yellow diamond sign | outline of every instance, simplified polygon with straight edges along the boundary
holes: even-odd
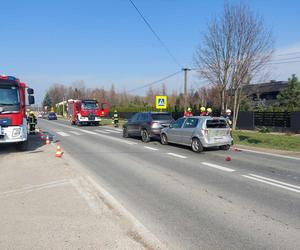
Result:
[[[167,96],[156,96],[156,109],[166,109],[167,107]]]

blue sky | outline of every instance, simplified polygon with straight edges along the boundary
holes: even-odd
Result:
[[[1,11],[0,68],[0,74],[14,75],[29,83],[36,90],[38,102],[42,99],[46,89],[53,83],[59,83],[70,84],[77,80],[84,80],[87,87],[109,87],[113,82],[118,90],[135,88],[174,72],[180,69],[172,60],[143,22],[128,0],[93,1],[89,0],[60,0],[42,1],[30,0],[8,1],[0,0]],[[193,54],[200,41],[201,33],[205,31],[206,23],[215,15],[221,12],[224,2],[220,0],[135,0],[135,3],[140,9],[156,31],[175,56],[182,66],[193,67]],[[287,1],[271,0],[246,1],[254,11],[258,11],[264,18],[267,26],[272,28],[276,41],[276,47],[280,53],[292,52],[300,52],[300,40],[299,23],[300,1],[292,0]],[[292,73],[299,73],[300,62],[292,65],[276,65],[272,79],[284,80]],[[182,74],[166,82],[169,90],[182,88]],[[197,88],[203,83],[191,75],[190,86]],[[142,89],[136,94],[144,94]]]

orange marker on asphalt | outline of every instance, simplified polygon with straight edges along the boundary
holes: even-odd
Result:
[[[61,150],[61,146],[58,144],[57,143],[56,152],[55,156],[59,158],[61,158],[63,154],[63,152]]]

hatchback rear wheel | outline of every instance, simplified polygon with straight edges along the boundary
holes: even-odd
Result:
[[[193,151],[198,153],[203,151],[203,147],[199,139],[197,138],[193,138],[192,141],[191,147]]]
[[[168,144],[168,140],[166,134],[161,134],[161,144],[166,145]]]

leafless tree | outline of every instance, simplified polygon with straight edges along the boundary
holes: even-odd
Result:
[[[264,26],[263,18],[250,10],[248,6],[242,3],[236,4],[225,3],[223,12],[221,16],[212,20],[208,25],[208,29],[203,38],[203,45],[198,48],[195,55],[195,63],[199,70],[200,76],[204,78],[219,89],[222,110],[226,109],[226,96],[229,88],[232,94],[233,112],[233,129],[235,129],[238,116],[239,106],[241,101],[243,85],[251,83],[264,69],[271,58],[273,51],[273,41],[272,32]]]

